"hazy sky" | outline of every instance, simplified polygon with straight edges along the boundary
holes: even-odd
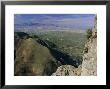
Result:
[[[21,27],[26,28],[31,28],[29,29],[34,28],[49,29],[85,29],[92,28],[94,25],[94,16],[96,15],[92,14],[15,14],[14,16],[15,28],[19,27],[23,28]]]

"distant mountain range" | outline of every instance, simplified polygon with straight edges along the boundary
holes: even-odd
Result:
[[[65,26],[61,25],[60,27],[60,25],[50,24],[36,23],[25,23],[21,24],[15,24],[14,27],[15,25],[15,30],[18,29],[16,30],[25,29],[34,29],[32,30],[36,29],[40,29],[44,30],[42,29],[46,30],[44,29],[49,30],[47,29],[56,30],[64,30],[73,29],[77,29],[77,27],[73,26],[75,27],[71,26]],[[88,29],[86,28],[81,28],[84,29]],[[91,26],[90,28],[92,28]]]
[[[54,30],[62,30],[67,29],[65,30],[72,29],[78,29],[82,30],[80,29],[85,30],[91,28],[93,28],[94,24],[94,14],[76,14],[78,15],[72,14],[56,14],[58,15],[50,14],[15,14],[14,19],[14,26],[15,30],[32,29],[30,30],[35,29],[42,29],[46,30],[44,29],[49,30],[47,29]]]
[[[81,27],[78,28],[78,26],[73,26],[69,25],[67,26],[61,25],[51,24],[37,23],[25,23],[21,24],[14,24],[15,31],[16,30],[18,30],[23,29],[21,30],[26,29],[32,29],[30,30],[34,29],[32,30],[37,29],[46,30],[44,29],[49,30],[47,29],[52,30],[70,30],[68,29],[72,30],[71,29],[75,30],[76,29],[85,30],[91,28],[92,28],[92,26],[90,27],[83,27],[79,28]]]

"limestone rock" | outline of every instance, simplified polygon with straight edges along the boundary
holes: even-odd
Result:
[[[95,17],[95,25],[92,31],[92,36],[85,45],[86,52],[85,52],[83,57],[82,68],[81,75],[84,76],[96,76],[97,74],[97,25],[96,20],[97,20]]]
[[[97,44],[97,39],[95,39],[97,38],[93,39],[93,42],[88,44],[88,53],[85,53],[83,57],[82,70],[81,75],[89,76],[90,75],[97,75],[97,49],[96,42]]]
[[[80,74],[81,66],[80,66],[77,68],[73,67],[75,66],[67,65],[63,65],[59,67],[58,68],[56,72],[51,75],[54,76],[79,76]]]

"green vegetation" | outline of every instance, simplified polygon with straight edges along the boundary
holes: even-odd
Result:
[[[88,47],[85,47],[84,49],[84,53],[88,53]]]
[[[15,46],[17,49],[15,49],[16,56],[15,63],[15,75],[50,75],[54,72],[56,71],[57,67],[63,64],[73,65],[74,67],[78,67],[82,62],[83,49],[85,44],[86,39],[87,40],[85,32],[71,31],[58,31],[54,30],[54,31],[45,30],[41,31],[37,30],[36,31],[18,32],[16,33],[15,31],[15,41],[16,43],[16,40],[19,45],[19,47]],[[17,40],[16,38],[17,35]],[[27,34],[24,34],[25,33]],[[19,41],[21,42],[18,42]]]
[[[88,40],[92,35],[92,30],[90,29],[88,29],[86,33],[88,34],[86,35]]]
[[[17,38],[21,37],[20,38],[22,39],[25,38],[29,38],[29,34],[28,34],[24,32],[18,32],[13,35]]]
[[[41,39],[52,42],[53,43],[58,47],[58,49],[65,53],[66,53],[72,56],[72,55],[77,56],[78,56],[82,55],[83,50],[85,43],[84,45],[86,38],[85,33],[77,33],[73,32],[59,31],[46,31],[48,32],[43,32],[39,34],[40,33],[36,33]]]
[[[55,31],[47,30],[34,30],[32,31],[25,31],[26,33],[36,35],[41,39],[45,41],[47,41],[55,44],[59,50],[60,50],[65,53],[69,54],[71,56],[77,56],[75,57],[80,56],[84,55],[83,54],[83,50],[85,43],[86,39],[87,41],[86,34],[84,31],[82,32],[75,31],[77,32],[73,31],[61,31],[53,30]]]

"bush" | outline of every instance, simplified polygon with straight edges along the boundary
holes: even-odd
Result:
[[[89,29],[87,31],[87,39],[89,39],[92,35],[92,31],[93,30]]]
[[[40,38],[36,35],[31,35],[31,38]]]
[[[86,46],[84,49],[84,53],[88,53],[88,48]]]

